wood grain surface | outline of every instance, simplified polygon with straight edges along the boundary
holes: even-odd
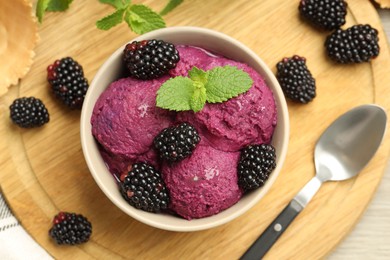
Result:
[[[346,238],[333,250],[328,259],[336,260],[353,259],[388,259],[390,252],[390,246],[388,242],[390,239],[390,222],[388,221],[390,216],[390,202],[388,199],[390,196],[390,165],[388,161],[381,181],[371,201],[357,224]],[[387,36],[388,42],[390,39],[390,12],[386,9],[379,9],[377,8],[384,30]]]
[[[308,66],[317,81],[317,98],[307,106],[288,102],[291,124],[291,134],[287,158],[281,173],[268,194],[254,207],[244,215],[227,224],[210,230],[188,233],[177,233],[155,229],[130,218],[112,204],[99,189],[90,174],[83,157],[79,135],[79,125],[80,111],[71,111],[54,99],[46,81],[46,67],[56,59],[71,55],[83,65],[87,78],[91,81],[99,67],[115,49],[136,36],[123,24],[106,32],[96,29],[94,22],[113,10],[109,7],[94,0],[74,1],[67,13],[52,13],[45,16],[44,22],[39,28],[40,41],[36,48],[36,57],[31,70],[18,86],[13,86],[7,94],[0,98],[0,186],[13,211],[27,231],[56,259],[118,258],[215,259],[237,259],[276,216],[301,187],[315,174],[313,159],[314,144],[322,132],[336,117],[353,107],[367,103],[377,103],[390,112],[390,91],[386,84],[390,81],[390,56],[385,35],[376,11],[368,0],[349,1],[347,26],[359,23],[368,23],[379,30],[381,50],[379,57],[370,63],[354,65],[336,65],[325,57],[323,44],[327,33],[317,31],[300,20],[297,11],[298,1],[271,0],[235,1],[186,1],[166,17],[167,26],[187,25],[211,28],[225,33],[239,40],[252,49],[275,71],[275,64],[284,57],[296,54],[306,56]],[[374,158],[359,176],[349,181],[326,183],[308,206],[298,217],[267,255],[267,259],[314,259],[324,257],[343,239],[358,221],[373,195],[382,177],[390,148],[389,131],[380,149]],[[56,246],[49,238],[47,232],[50,227],[52,217],[60,210],[83,213],[93,224],[93,234],[90,242],[80,246],[70,247]],[[20,129],[10,123],[8,107],[16,97],[35,96],[41,98],[47,106],[51,117],[50,123],[39,129]],[[157,10],[162,8],[164,1],[142,1]]]

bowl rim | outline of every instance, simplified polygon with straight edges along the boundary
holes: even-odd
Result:
[[[80,134],[82,149],[88,168],[93,178],[99,187],[111,202],[125,213],[135,219],[150,226],[165,230],[184,232],[204,230],[222,225],[240,216],[246,212],[261,200],[276,180],[283,165],[286,157],[289,139],[290,128],[287,104],[280,86],[276,78],[271,70],[261,58],[257,54],[244,44],[228,35],[218,31],[201,27],[187,26],[176,26],[155,30],[136,37],[121,46],[109,56],[99,68],[92,81],[85,97],[80,119]],[[106,186],[98,174],[92,159],[93,156],[89,146],[92,134],[90,120],[95,102],[92,105],[87,102],[93,94],[91,90],[97,82],[109,67],[121,54],[125,45],[130,42],[156,38],[172,33],[178,34],[192,32],[219,39],[220,40],[229,42],[252,58],[264,71],[265,75],[259,72],[266,81],[274,86],[270,87],[273,92],[278,111],[278,122],[280,115],[284,115],[282,118],[284,126],[281,137],[281,141],[282,145],[277,159],[278,163],[267,182],[253,198],[238,210],[234,211],[230,214],[223,218],[208,222],[206,220],[221,213],[209,217],[187,221],[192,225],[174,225],[152,220],[142,216],[139,211],[128,204],[124,205],[125,200],[118,201],[116,198]],[[107,169],[107,173],[111,174]]]

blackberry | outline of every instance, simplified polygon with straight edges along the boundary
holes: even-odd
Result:
[[[23,128],[27,128],[38,127],[43,125],[49,122],[50,117],[47,109],[44,104],[41,100],[34,97],[23,97],[14,100],[10,107],[10,116],[12,121],[19,126]]]
[[[49,235],[54,239],[57,244],[62,245],[60,244],[73,245],[80,244],[84,243],[88,241],[92,233],[92,226],[86,217],[80,214],[65,212],[59,212],[53,219],[53,226],[49,231]]]
[[[311,101],[315,98],[316,94],[316,84],[314,79],[311,73],[306,65],[306,58],[295,55],[290,58],[285,58],[277,64],[277,74],[276,76],[284,92],[285,96],[296,102],[307,103]]]
[[[170,200],[168,191],[162,178],[160,173],[152,166],[146,163],[140,162],[141,163],[136,163],[130,168],[129,172],[125,173],[120,176],[121,183],[120,187],[122,195],[129,204],[136,208],[149,212],[158,212],[167,208]]]
[[[171,162],[183,160],[185,158],[191,155],[196,146],[200,141],[200,137],[196,129],[191,125],[187,123],[181,123],[179,125],[163,129],[154,139],[154,145],[158,152],[161,158]]]
[[[47,71],[47,79],[56,97],[63,101],[66,105],[72,109],[81,109],[87,90],[89,86],[88,82],[84,75],[83,69],[81,65],[70,57],[66,57],[56,61],[52,64],[48,66]]]
[[[360,25],[355,25],[345,30],[339,29],[334,32],[327,37],[325,43],[326,50],[329,57],[338,63],[344,63],[342,64],[352,63],[356,63],[367,62],[379,55],[380,48],[378,42],[379,40],[378,35],[378,31],[374,28],[367,24],[366,25],[358,24]]]
[[[326,30],[331,30],[336,29],[345,24],[345,19],[347,12],[347,3],[343,0],[301,0],[299,6],[299,11],[301,16],[309,22],[316,27]]]
[[[127,44],[124,50],[123,60],[131,76],[140,79],[145,80],[158,78],[165,74],[167,74],[169,70],[175,68],[180,59],[179,54],[174,45],[160,40],[145,40],[141,41],[134,41],[131,43]]]
[[[273,146],[268,144],[262,144],[260,145],[250,145],[244,148],[241,152],[240,159],[238,165],[238,184],[245,192],[251,190],[258,188],[264,185],[270,174],[276,167],[276,159],[275,150]]]

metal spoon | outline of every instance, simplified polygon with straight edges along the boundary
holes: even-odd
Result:
[[[330,125],[321,136],[315,147],[314,159],[316,170],[316,176],[312,178],[284,209],[262,234],[251,246],[240,259],[244,260],[253,259],[261,259],[268,251],[301,211],[302,211],[319,189],[322,184],[327,181],[336,181],[345,180],[353,177],[361,171],[374,155],[380,145],[385,132],[387,121],[386,113],[383,108],[376,105],[362,105],[351,110],[341,116]]]

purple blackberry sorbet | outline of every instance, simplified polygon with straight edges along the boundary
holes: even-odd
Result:
[[[216,214],[232,206],[240,199],[243,194],[237,183],[237,165],[241,149],[249,144],[270,143],[277,121],[277,111],[273,95],[262,76],[246,64],[231,60],[224,57],[212,54],[198,47],[186,46],[176,46],[180,56],[180,60],[175,69],[171,70],[169,75],[158,79],[145,81],[129,78],[124,78],[112,83],[99,98],[95,106],[91,120],[93,134],[100,146],[101,153],[111,173],[118,175],[127,170],[129,165],[141,161],[151,164],[161,171],[171,197],[170,209],[179,215],[187,219],[202,218]],[[207,71],[217,66],[236,66],[249,74],[255,83],[247,92],[222,103],[212,104],[206,104],[202,110],[196,113],[191,111],[181,112],[173,112],[158,108],[155,104],[157,90],[169,78],[177,76],[187,76],[189,70],[194,66]],[[201,140],[191,156],[179,162],[169,164],[161,161],[153,148],[153,140],[156,135],[165,128],[181,122],[187,122],[193,125],[199,133]]]

